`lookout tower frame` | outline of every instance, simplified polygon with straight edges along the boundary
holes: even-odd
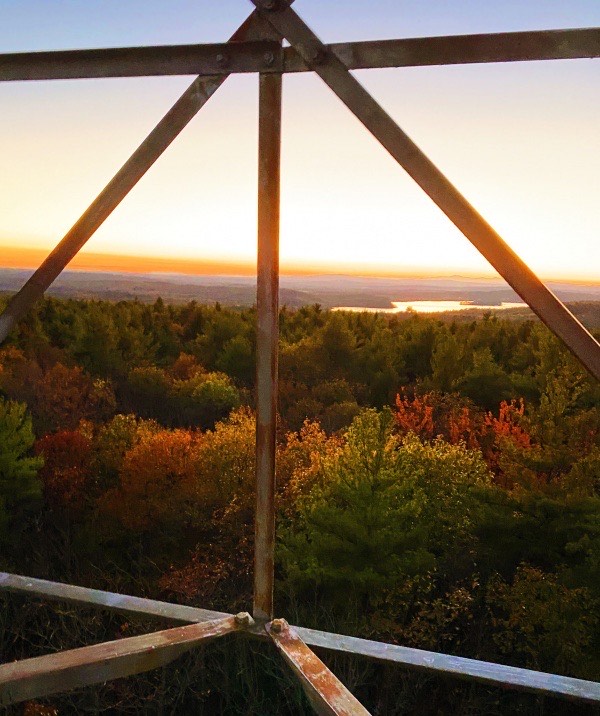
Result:
[[[600,684],[593,682],[291,626],[284,619],[274,618],[275,466],[278,329],[280,163],[282,88],[283,73],[315,72],[596,379],[600,379],[600,344],[501,238],[452,183],[394,121],[350,72],[354,69],[586,58],[600,58],[600,28],[506,33],[323,44],[291,6],[293,0],[253,0],[255,9],[227,43],[6,54],[0,56],[0,81],[15,81],[199,74],[195,80],[13,298],[0,318],[1,343],[106,219],[231,74],[259,73],[259,151],[258,174],[256,515],[255,526],[254,596],[252,612],[234,615],[1,573],[0,589],[50,600],[58,600],[136,615],[169,619],[181,626],[144,635],[0,665],[0,706],[155,669],[198,645],[234,632],[271,641],[300,681],[317,714],[367,714],[366,710],[309,647],[353,654],[496,685],[589,702],[600,703]]]

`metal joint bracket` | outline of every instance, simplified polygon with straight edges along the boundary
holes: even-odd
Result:
[[[285,8],[289,3],[285,3],[281,0],[259,0],[257,3],[257,9],[271,12],[280,10]]]

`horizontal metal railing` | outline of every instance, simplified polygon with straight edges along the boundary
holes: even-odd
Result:
[[[346,653],[417,669],[480,682],[495,686],[505,687],[581,701],[600,703],[600,683],[473,659],[396,645],[302,627],[294,626],[294,630],[307,645],[329,651]],[[214,622],[234,616],[226,613],[98,590],[0,572],[0,592],[10,592],[40,599],[61,601],[81,606],[110,610],[131,616],[160,618],[183,624],[198,622]],[[247,630],[248,634],[261,639],[269,639],[262,625],[255,625]],[[3,689],[0,672],[0,694]]]
[[[130,47],[81,50],[31,52],[0,54],[0,81],[21,81],[188,75],[208,76],[235,73],[293,73],[313,71],[294,47],[283,48],[275,41],[262,40],[206,44]],[[482,63],[494,63],[595,58],[600,56],[600,28],[574,29],[426,37],[327,44],[327,49],[350,69],[371,69]]]

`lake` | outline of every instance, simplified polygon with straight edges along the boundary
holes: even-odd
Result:
[[[504,310],[514,308],[527,308],[526,304],[519,302],[504,302],[494,305],[485,305],[468,302],[447,300],[446,301],[426,300],[420,300],[418,301],[412,301],[392,302],[392,308],[347,307],[336,307],[331,310],[339,310],[357,312],[401,313],[410,310],[419,313],[434,313],[474,309],[483,310]]]

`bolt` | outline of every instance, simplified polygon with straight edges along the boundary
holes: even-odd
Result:
[[[278,618],[272,620],[270,628],[274,633],[279,633],[286,629],[288,625],[285,619]]]
[[[272,66],[275,60],[275,56],[273,52],[269,51],[264,54],[264,61],[267,66]]]
[[[261,2],[261,7],[266,10],[273,10],[276,8],[277,4],[276,0],[263,0],[262,4]]]
[[[248,627],[252,625],[254,621],[248,612],[239,612],[234,617],[235,621],[238,626]]]
[[[220,53],[216,55],[216,59],[217,65],[222,66],[224,66],[227,62],[228,57],[224,54]]]
[[[325,52],[320,48],[316,48],[318,49],[315,49],[311,56],[311,63],[314,64],[321,64],[325,59]]]

